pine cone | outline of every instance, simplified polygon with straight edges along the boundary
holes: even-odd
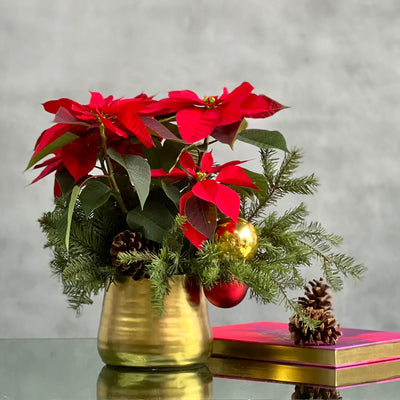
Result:
[[[320,341],[326,344],[336,344],[337,340],[343,333],[339,331],[340,327],[337,322],[332,313],[332,304],[329,290],[329,285],[323,283],[323,277],[318,280],[310,281],[311,289],[305,286],[305,294],[307,298],[303,297],[299,297],[298,303],[302,306],[306,315],[315,320],[320,322],[319,326],[314,330],[309,329],[306,325],[295,316],[290,317],[289,322],[289,332],[296,345],[303,345],[307,343],[318,345]]]
[[[149,277],[146,273],[146,267],[144,262],[140,262],[129,264],[124,264],[119,261],[118,257],[119,253],[128,251],[139,252],[158,252],[158,244],[146,238],[139,232],[132,232],[128,230],[125,230],[114,237],[111,247],[110,252],[113,264],[122,275],[131,276],[134,280],[138,280]]]
[[[320,322],[319,326],[314,331],[309,328],[295,316],[289,319],[289,332],[296,345],[300,345],[302,346],[306,343],[317,345],[321,342],[332,345],[336,343],[338,339],[342,334],[338,329],[340,328],[332,314],[321,309],[320,310],[316,310],[311,307],[305,308],[305,313],[312,319]]]
[[[331,287],[327,284],[323,283],[323,279],[322,277],[318,280],[309,281],[311,288],[310,290],[307,286],[304,287],[307,298],[303,297],[300,297],[298,303],[305,308],[309,307],[313,307],[315,309],[322,309],[326,311],[332,310],[332,303],[329,288]]]
[[[292,400],[309,399],[323,399],[342,400],[342,397],[338,391],[334,389],[324,388],[316,386],[306,385],[301,384],[295,386],[295,390],[291,397]]]

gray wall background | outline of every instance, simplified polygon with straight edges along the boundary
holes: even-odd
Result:
[[[302,0],[190,1],[122,0],[106,1],[3,0],[0,4],[0,147],[1,183],[0,250],[0,337],[83,337],[96,335],[101,305],[101,296],[77,319],[61,294],[61,284],[48,272],[49,253],[43,249],[44,238],[36,221],[42,212],[52,207],[52,177],[28,187],[36,173],[23,172],[38,135],[51,124],[51,115],[42,110],[41,102],[66,96],[85,103],[89,100],[89,90],[119,96],[133,96],[143,91],[161,98],[171,89],[191,89],[202,95],[219,94],[224,85],[231,89],[245,80],[251,82],[259,93],[264,93],[291,107],[262,122],[260,126],[282,131],[291,147],[301,147],[305,152],[302,173],[316,172],[321,183],[318,195],[305,199],[311,211],[310,218],[320,220],[329,230],[345,236],[344,250],[366,264],[368,271],[363,282],[346,281],[344,290],[334,295],[335,313],[342,326],[400,331],[398,283],[400,224],[398,200],[400,196],[399,129],[400,85],[400,3],[396,0]],[[289,315],[280,306],[261,306],[247,300],[232,310],[219,310],[210,306],[212,324],[236,323],[259,320],[287,321]],[[241,147],[240,155],[253,156],[251,147]],[[318,272],[310,271],[310,277],[320,277]]]

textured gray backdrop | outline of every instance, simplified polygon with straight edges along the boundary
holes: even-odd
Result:
[[[313,218],[319,220],[330,230],[345,237],[344,250],[366,264],[368,272],[363,281],[355,285],[350,279],[334,298],[337,319],[345,326],[400,331],[398,283],[400,224],[398,200],[400,196],[399,128],[400,88],[400,2],[396,0],[295,0],[246,0],[198,1],[122,0],[107,1],[1,0],[0,5],[0,108],[1,196],[0,337],[76,337],[95,336],[101,307],[101,297],[78,318],[67,307],[59,282],[51,276],[48,268],[49,254],[42,248],[44,238],[36,221],[43,211],[52,207],[52,178],[28,187],[35,174],[23,172],[37,136],[51,124],[51,116],[42,110],[41,103],[50,99],[69,97],[84,103],[89,99],[89,90],[117,96],[133,96],[142,91],[162,97],[170,89],[193,89],[201,95],[219,94],[224,85],[231,89],[246,79],[255,86],[257,93],[264,93],[291,107],[262,122],[261,126],[282,131],[291,147],[300,147],[306,152],[302,172],[316,172],[322,182],[318,194],[306,200]],[[289,315],[276,305],[260,306],[248,300],[232,310],[209,309],[213,324],[235,323],[259,320],[287,321]],[[246,146],[246,156],[253,156],[252,150]]]

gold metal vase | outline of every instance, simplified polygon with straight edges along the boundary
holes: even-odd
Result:
[[[165,307],[161,318],[154,310],[151,303],[151,282],[147,279],[136,281],[129,277],[125,277],[112,283],[104,295],[103,306],[98,334],[98,351],[103,361],[108,365],[149,368],[168,367],[183,367],[205,363],[211,354],[212,346],[212,334],[208,316],[207,304],[202,288],[185,275],[176,275],[171,280],[169,293],[165,299]]]

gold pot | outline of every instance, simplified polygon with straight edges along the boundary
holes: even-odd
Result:
[[[100,372],[97,383],[97,400],[122,399],[163,399],[206,400],[212,398],[212,375],[206,366],[199,368],[180,370],[173,370],[166,368],[155,370],[148,370],[105,366]]]
[[[208,316],[207,305],[203,290],[192,280],[184,275],[177,275],[171,279],[169,293],[165,299],[165,308],[160,318],[154,310],[151,303],[151,282],[147,279],[136,281],[128,277],[112,283],[104,296],[102,313],[98,335],[98,350],[102,359],[106,364],[116,366],[147,367],[182,367],[206,362],[211,353],[212,341],[212,334]]]

